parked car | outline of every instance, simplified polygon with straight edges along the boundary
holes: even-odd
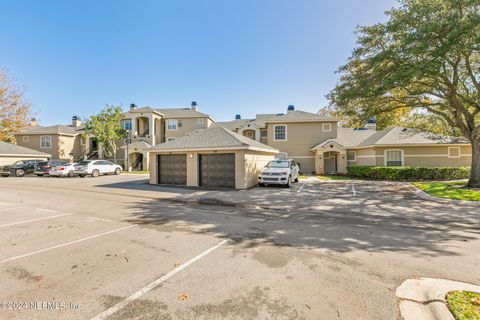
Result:
[[[52,160],[48,161],[42,161],[38,162],[35,166],[34,172],[37,176],[41,176],[48,175],[51,168],[54,166],[60,165],[66,163],[65,161],[57,160]]]
[[[286,187],[290,187],[292,182],[298,182],[300,173],[299,167],[295,160],[291,159],[286,160],[274,160],[270,161],[264,169],[262,169],[258,176],[258,182],[260,186],[264,186],[267,184],[276,184],[285,185]]]
[[[5,177],[8,176],[13,175],[18,177],[22,177],[26,174],[33,173],[35,167],[38,162],[43,161],[41,160],[36,160],[31,159],[27,160],[20,160],[15,162],[14,164],[0,167],[0,174]]]
[[[64,163],[54,166],[53,165],[49,171],[49,175],[53,177],[57,176],[60,177],[74,177],[75,175],[75,167],[78,163]]]
[[[86,175],[90,175],[95,178],[101,174],[105,175],[106,174],[113,174],[118,175],[121,173],[122,167],[111,162],[106,160],[85,160],[78,163],[75,167],[74,173],[77,174],[81,177],[85,177]]]

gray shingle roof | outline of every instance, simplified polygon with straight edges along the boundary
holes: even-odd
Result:
[[[206,117],[211,118],[210,115],[197,111],[194,110],[190,108],[167,108],[163,109],[153,109],[156,111],[162,114],[167,118],[202,118]]]
[[[225,122],[217,122],[212,124],[213,127],[223,127],[230,130],[238,130],[238,129],[243,127],[248,123],[252,123],[255,121],[252,119],[236,119],[236,120]]]
[[[240,149],[248,148],[249,147],[258,148],[276,153],[278,152],[278,150],[254,140],[248,138],[223,127],[213,127],[207,129],[199,130],[182,137],[153,146],[148,149],[152,151],[173,150],[188,150],[214,148],[217,149],[238,147]]]
[[[427,144],[468,144],[469,142],[465,139],[460,137],[444,136],[428,132],[424,132],[414,129],[399,127],[391,127],[377,132],[366,139],[359,144],[360,147],[374,145],[405,145],[420,144],[418,145]]]
[[[376,133],[376,131],[367,129],[343,128],[339,127],[337,130],[337,136],[336,138],[324,140],[314,147],[313,149],[322,147],[326,142],[334,142],[346,148],[353,148],[358,146],[363,141],[367,139]]]
[[[30,134],[61,134],[74,135],[78,134],[81,129],[83,129],[83,125],[80,127],[75,128],[75,127],[63,125],[54,125],[52,126],[45,127],[41,126],[32,126],[23,128],[19,131],[15,133],[15,135]]]
[[[297,110],[293,110],[285,114],[277,115],[273,117],[269,117],[265,119],[266,122],[270,122],[295,121],[336,121],[336,119],[334,118],[321,115],[313,113]]]
[[[5,155],[15,155],[36,156],[49,157],[52,155],[45,153],[41,152],[14,144],[9,143],[0,141],[0,156]]]

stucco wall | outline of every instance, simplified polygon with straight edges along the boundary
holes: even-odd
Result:
[[[315,171],[315,158],[314,154],[310,149],[319,143],[328,139],[336,137],[337,133],[337,127],[336,122],[307,122],[297,123],[292,122],[288,123],[267,123],[267,144],[272,147],[284,152],[288,153],[288,157],[296,160],[300,165],[302,172],[307,173]],[[274,125],[287,125],[287,141],[274,141]],[[329,132],[322,131],[323,123],[331,123],[331,131]]]
[[[165,127],[165,140],[171,137],[179,137],[183,136],[187,133],[191,132],[197,129],[203,129],[208,127],[209,123],[208,118],[203,118],[203,124],[198,124],[198,118],[167,118],[164,123]],[[169,131],[167,125],[169,119],[173,119],[177,120],[177,130],[173,131]],[[181,128],[179,125],[180,121],[182,124]]]
[[[404,158],[404,166],[410,166],[441,167],[448,166],[470,166],[471,162],[471,146],[460,146],[461,154],[460,158],[448,158],[448,146],[411,146],[407,147],[375,147],[376,157],[376,165],[382,166],[385,165],[384,150],[395,149],[403,150]]]
[[[258,172],[262,169],[267,165],[269,161],[273,160],[276,157],[272,154],[264,153],[257,152],[259,153],[254,153],[247,151],[244,155],[245,163],[244,161],[245,171],[244,179],[245,183],[244,187],[249,188],[254,186],[258,184]]]
[[[52,155],[52,159],[59,159],[60,155],[59,154],[59,135],[45,135],[47,136],[51,136],[51,148],[40,148],[40,137],[44,135],[28,134],[30,135],[17,135],[16,136],[17,145],[25,147]],[[24,142],[23,139],[24,136],[29,136],[29,142]]]

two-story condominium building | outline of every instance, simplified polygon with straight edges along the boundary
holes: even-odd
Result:
[[[83,127],[79,118],[74,116],[70,125],[62,125],[42,126],[38,125],[35,119],[32,119],[30,125],[15,133],[17,145],[50,154],[53,159],[58,159],[68,161],[79,159],[88,154],[92,149],[96,149],[95,141],[88,143],[88,139],[82,138]]]
[[[125,118],[123,123],[124,129],[128,131],[128,140],[118,142],[121,147],[121,151],[118,158],[125,159],[126,165],[134,170],[143,170],[148,168],[148,148],[154,145],[167,141],[172,141],[189,133],[198,130],[209,128],[214,122],[213,118],[209,115],[198,111],[198,105],[193,101],[190,108],[156,108],[146,107],[138,108],[134,105],[131,106],[129,111],[125,113]]]
[[[455,137],[441,136],[408,128],[394,127],[379,131],[375,131],[375,123],[368,123],[364,128],[343,128],[338,126],[338,121],[333,118],[307,112],[295,110],[294,106],[289,106],[286,114],[258,114],[255,119],[242,119],[237,115],[235,120],[228,122],[218,122],[213,125],[224,127],[261,142],[279,150],[283,157],[294,158],[300,165],[302,172],[314,172],[318,174],[347,173],[347,166],[361,165],[380,166],[469,166],[471,162],[471,147],[466,139]]]

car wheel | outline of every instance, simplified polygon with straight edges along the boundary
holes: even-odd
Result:
[[[44,175],[42,174],[35,174],[39,177],[42,177]]]
[[[265,187],[265,184],[263,183],[259,183],[257,184],[261,187]]]
[[[23,177],[25,175],[25,171],[22,169],[17,169],[15,172],[15,176],[18,177]]]
[[[291,181],[291,176],[289,176],[287,182],[285,186],[286,188],[290,188],[291,186],[292,179]]]
[[[73,170],[70,170],[67,175],[69,177],[74,177],[74,173]]]
[[[85,178],[86,175],[84,174],[79,174],[79,177],[84,178]]]
[[[98,177],[99,176],[99,172],[96,168],[95,170],[93,170],[91,175],[93,176],[91,177]]]
[[[120,175],[121,171],[120,168],[116,168],[114,172],[115,175]]]
[[[297,183],[299,182],[299,175],[298,174],[295,180],[293,181]]]

